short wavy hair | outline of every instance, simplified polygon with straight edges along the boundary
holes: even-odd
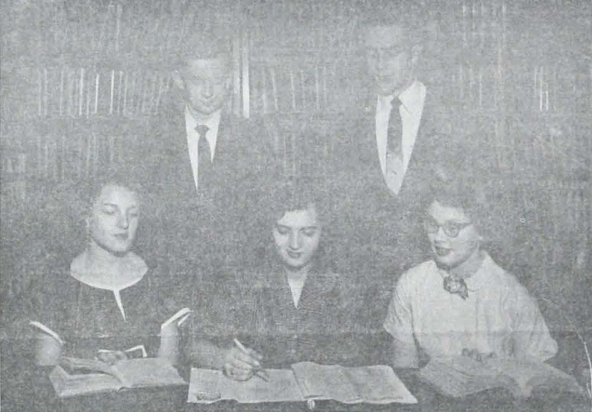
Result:
[[[397,26],[402,28],[407,38],[414,44],[422,44],[426,39],[426,33],[425,29],[426,21],[426,10],[413,1],[390,1],[380,0],[367,3],[366,7],[362,9],[363,18],[360,27],[362,35],[369,27],[382,26]]]
[[[264,206],[260,209],[259,221],[268,229],[270,234],[275,224],[287,212],[307,209],[312,203],[323,231],[320,242],[319,249],[315,255],[315,261],[321,270],[332,270],[334,265],[331,251],[333,250],[331,228],[334,216],[334,206],[322,176],[306,175],[289,176],[276,183],[267,194],[263,202]],[[261,245],[266,254],[274,254],[271,236]]]
[[[278,220],[287,212],[297,210],[303,210],[307,209],[309,205],[313,204],[319,220],[323,226],[327,226],[332,219],[333,215],[329,197],[322,177],[309,175],[289,176],[274,185],[266,197],[265,206],[266,220],[272,225]]]
[[[139,172],[134,167],[118,166],[101,171],[98,175],[60,183],[48,189],[49,193],[45,192],[39,193],[36,200],[33,213],[44,241],[50,248],[63,250],[70,255],[78,254],[86,243],[86,220],[89,216],[92,206],[105,186],[112,184],[126,188],[136,194],[141,204],[141,210],[147,210],[150,198],[141,183]]]
[[[177,59],[177,67],[182,67],[186,65],[188,61],[196,59],[207,59],[222,58],[228,66],[229,71],[231,67],[232,49],[230,39],[223,35],[218,33],[202,32],[195,32],[184,38],[178,52]]]
[[[504,217],[501,193],[493,177],[482,170],[476,170],[466,165],[459,168],[447,168],[440,166],[435,168],[433,180],[426,194],[423,202],[425,210],[435,201],[445,206],[460,208],[470,217],[474,225],[486,241],[497,241],[504,231],[503,221]]]

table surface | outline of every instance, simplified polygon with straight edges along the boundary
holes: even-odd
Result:
[[[233,401],[223,401],[208,405],[187,403],[187,386],[168,388],[150,388],[127,390],[62,399],[56,397],[48,377],[48,371],[23,365],[23,360],[17,361],[16,353],[9,353],[7,345],[2,345],[1,357],[2,375],[0,391],[2,412],[57,411],[80,412],[112,411],[117,412],[190,412],[199,411],[210,412],[227,411],[246,412],[273,411],[301,412],[309,411],[306,402],[282,403],[239,404]],[[592,412],[592,401],[585,397],[577,397],[564,393],[541,393],[535,391],[530,399],[520,401],[513,399],[509,393],[502,389],[488,391],[470,396],[463,399],[452,399],[439,394],[417,378],[416,371],[404,370],[397,370],[396,374],[418,400],[418,404],[412,405],[393,404],[383,405],[372,405],[366,404],[346,405],[333,401],[316,401],[315,411],[356,411],[439,412],[461,412],[466,411],[493,412],[514,411],[537,412]],[[182,376],[188,378],[188,367],[181,371]]]
[[[563,393],[534,393],[529,400],[515,400],[507,391],[500,389],[492,390],[469,396],[463,399],[452,399],[439,394],[418,379],[414,373],[409,371],[397,371],[397,374],[418,400],[418,404],[412,405],[395,404],[381,405],[360,404],[346,405],[333,401],[316,401],[314,411],[360,411],[377,412],[386,411],[409,412],[465,412],[473,411],[486,412],[520,411],[531,412],[550,411],[575,412],[592,412],[592,402],[586,398]],[[304,412],[309,410],[306,402],[242,404],[232,401],[222,401],[207,405],[186,403],[187,395],[187,387],[177,387],[175,388],[158,388],[127,390],[114,393],[92,395],[66,399],[55,399],[51,404],[47,404],[48,410],[59,410],[72,412],[111,411],[121,412],[134,411],[141,412],[174,411],[191,412],[195,411],[214,412],[223,411],[250,412],[269,411]]]

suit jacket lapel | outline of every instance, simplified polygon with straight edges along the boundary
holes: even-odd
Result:
[[[222,112],[218,129],[213,165],[214,174],[213,179],[213,185],[217,187],[227,187],[228,183],[228,179],[232,173],[233,162],[236,160],[238,139],[236,138],[235,121],[231,114]]]
[[[300,296],[298,310],[301,316],[318,311],[319,305],[324,306],[327,295],[334,287],[337,279],[335,275],[332,274],[318,273],[313,269],[307,278]]]
[[[178,138],[177,155],[176,159],[180,159],[178,166],[178,173],[179,183],[182,184],[185,189],[189,193],[196,194],[195,182],[189,154],[187,139],[187,135],[185,123],[184,110],[180,115],[177,124],[181,125],[179,126],[177,134]]]
[[[380,185],[386,185],[383,181],[383,175],[381,170],[376,137],[376,96],[372,95],[367,98],[362,106],[362,114],[358,119],[359,124],[356,130],[360,135],[354,137],[357,141],[356,147],[358,152],[353,155],[359,158],[358,162],[365,170],[365,174],[370,178],[370,182],[379,182]]]
[[[434,98],[432,93],[428,90],[426,96],[418,131],[414,146],[407,170],[400,193],[409,189],[411,185],[417,185],[416,179],[416,175],[433,161],[433,154],[431,148],[433,141],[430,140],[437,138],[433,135],[435,130],[434,123]]]

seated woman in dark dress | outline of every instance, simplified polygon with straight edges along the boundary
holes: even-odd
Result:
[[[66,252],[48,253],[39,269],[40,273],[34,279],[27,310],[29,320],[39,322],[58,334],[63,343],[40,331],[36,333],[34,353],[35,361],[38,365],[53,365],[64,355],[89,358],[96,357],[109,363],[128,356],[126,350],[136,347],[145,356],[164,356],[174,363],[177,350],[176,334],[173,325],[161,332],[161,325],[171,314],[161,307],[158,267],[149,267],[145,260],[132,251],[142,212],[142,200],[140,188],[131,182],[126,174],[114,172],[105,177],[78,186],[64,206],[75,211],[86,239],[77,245],[79,249],[70,255]]]
[[[310,181],[291,182],[272,192],[270,198],[270,210],[266,210],[269,238],[264,240],[268,253],[262,254],[260,267],[218,274],[211,283],[201,288],[212,292],[201,294],[202,309],[194,311],[192,338],[184,344],[187,357],[193,365],[220,369],[236,380],[248,380],[260,366],[267,368],[284,368],[301,361],[311,361],[323,364],[358,364],[358,350],[352,338],[357,301],[353,290],[343,278],[331,271],[322,243],[330,224],[327,207],[319,192]]]

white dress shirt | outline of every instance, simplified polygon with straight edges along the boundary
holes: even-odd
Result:
[[[398,96],[402,103],[399,110],[401,116],[403,129],[402,134],[402,148],[404,168],[404,173],[406,173],[418,132],[424,106],[427,90],[424,84],[419,81],[415,80],[409,87]],[[376,139],[379,158],[383,176],[386,172],[387,132],[392,107],[391,102],[394,96],[391,95],[387,96],[378,96],[375,121],[376,129]]]
[[[193,173],[196,190],[199,186],[198,179],[198,147],[199,135],[195,129],[199,123],[208,127],[206,138],[208,140],[210,147],[210,152],[212,161],[214,160],[217,138],[221,115],[221,110],[214,113],[207,121],[198,123],[193,116],[186,106],[185,113],[185,117],[188,151]]]

